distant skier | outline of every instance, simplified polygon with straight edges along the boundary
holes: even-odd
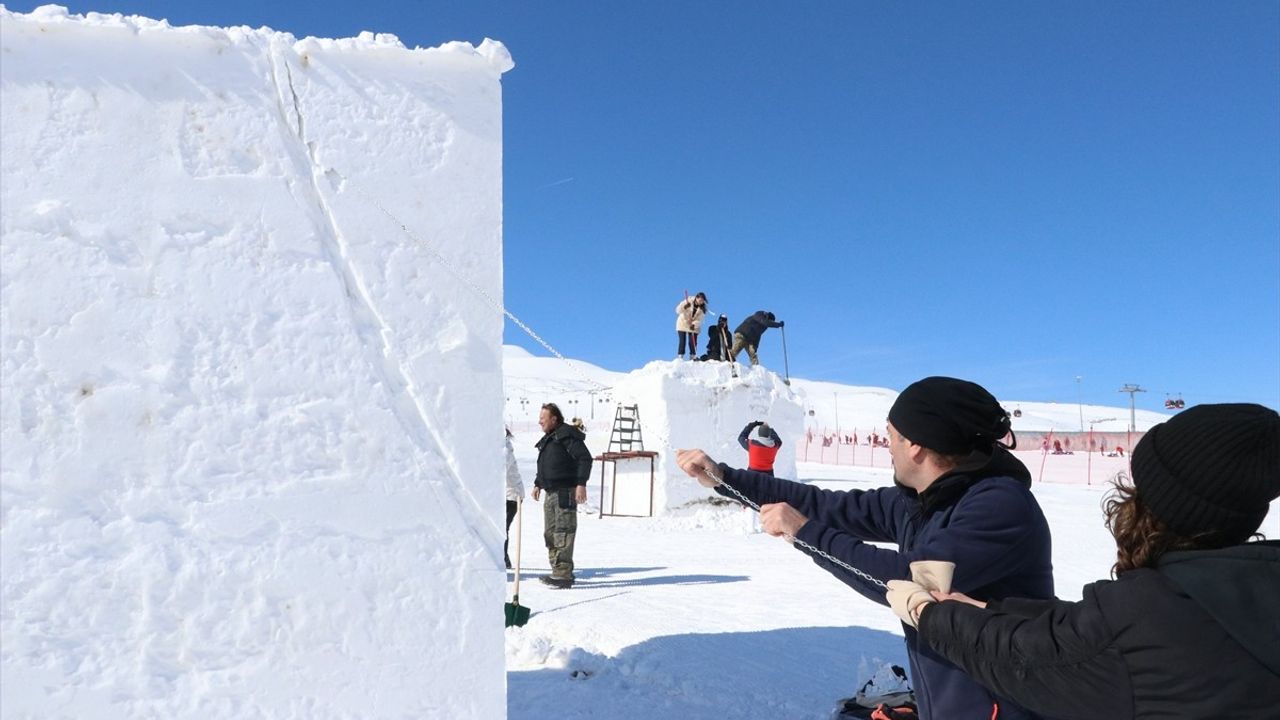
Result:
[[[782,445],[782,441],[779,435],[764,421],[753,421],[745,426],[738,438],[739,443],[748,453],[748,469],[773,476],[774,462],[777,454]],[[753,430],[757,432],[752,435]]]
[[[763,334],[768,328],[784,328],[784,322],[776,320],[775,315],[771,312],[760,310],[750,316],[735,329],[733,345],[730,352],[731,360],[736,360],[741,351],[745,349],[753,366],[759,364],[757,353],[757,349]]]
[[[687,297],[676,306],[675,311],[677,316],[676,325],[679,341],[677,359],[684,359],[686,351],[686,343],[688,347],[688,359],[693,360],[697,355],[696,349],[698,336],[704,318],[706,314],[707,299],[704,293],[699,292],[692,298]]]
[[[730,359],[729,351],[731,347],[730,334],[727,316],[721,314],[716,325],[710,328],[706,348],[706,353],[698,359],[705,361],[726,361]]]

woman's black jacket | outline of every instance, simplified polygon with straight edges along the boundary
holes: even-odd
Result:
[[[1155,567],[1127,571],[1114,581],[1099,581],[1085,587],[1081,602],[1009,599],[992,602],[986,610],[955,601],[925,606],[920,616],[919,637],[993,691],[1046,716],[1056,718],[1280,718],[1280,541],[1250,543],[1218,550],[1167,553]]]

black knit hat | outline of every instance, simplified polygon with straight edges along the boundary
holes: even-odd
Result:
[[[1195,406],[1150,429],[1134,449],[1131,457],[1133,480],[1140,500],[1169,528],[1183,535],[1213,533],[1215,539],[1227,545],[1243,543],[1259,528],[1268,511],[1269,503],[1280,495],[1280,414],[1256,404],[1210,404]]]
[[[967,454],[975,450],[987,451],[1010,432],[1010,419],[1008,414],[988,391],[973,382],[952,378],[934,376],[915,382],[902,391],[890,409],[888,419],[899,433],[916,444],[949,455]]]

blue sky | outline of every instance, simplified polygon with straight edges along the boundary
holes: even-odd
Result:
[[[346,37],[365,29],[396,34],[409,46],[492,37],[508,45],[517,67],[503,77],[506,305],[565,354],[620,371],[675,354],[674,305],[688,291],[702,290],[734,323],[759,308],[784,318],[791,375],[897,389],[925,375],[946,374],[977,380],[1003,399],[1128,404],[1120,385],[1140,383],[1139,407],[1157,409],[1169,393],[1190,403],[1249,401],[1280,407],[1280,4],[1269,2],[982,3],[714,2],[145,2],[67,2],[70,10],[136,13],[184,24],[269,26],[299,35]],[[766,365],[782,370],[782,335],[767,332],[760,352]],[[542,351],[509,322],[506,341]],[[40,3],[8,1],[9,10],[26,11]]]

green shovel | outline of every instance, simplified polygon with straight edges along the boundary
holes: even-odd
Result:
[[[512,602],[506,603],[504,607],[506,627],[517,626],[524,626],[528,621],[530,614],[530,609],[519,604],[520,566],[522,539],[522,532],[523,500],[518,501],[516,521],[517,529],[517,539],[514,568],[515,572],[514,590]]]

